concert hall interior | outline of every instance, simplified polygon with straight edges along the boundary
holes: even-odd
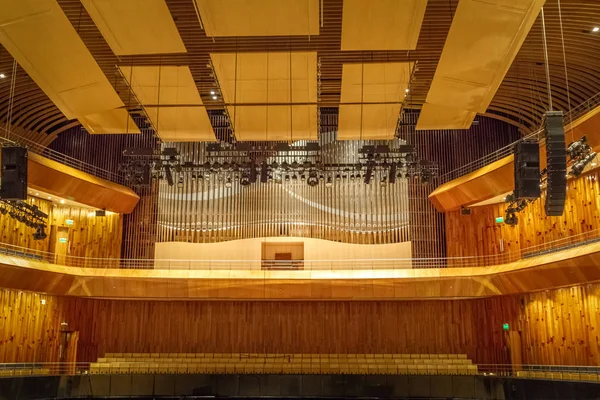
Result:
[[[528,399],[592,399],[600,392],[600,251],[600,95],[600,1],[589,0],[0,0],[0,399],[136,398],[141,399],[245,398]]]

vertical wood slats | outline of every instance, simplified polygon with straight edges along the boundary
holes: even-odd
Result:
[[[523,249],[546,244],[550,242],[600,229],[600,172],[595,170],[577,179],[570,179],[568,183],[565,210],[562,217],[548,217],[544,211],[545,191],[542,197],[529,205],[525,210],[518,214],[519,222],[517,226],[509,226],[503,223],[499,224],[495,222],[495,217],[504,217],[507,203],[499,203],[485,206],[471,207],[471,215],[461,215],[460,211],[446,212],[446,236],[448,257],[482,256],[505,254],[511,252],[520,254]],[[494,263],[495,259],[490,256],[489,263]],[[503,240],[503,250],[499,241]],[[581,237],[582,241],[590,238]]]
[[[598,365],[599,356],[597,332],[600,327],[600,283],[521,295],[469,300],[369,302],[186,302],[101,300],[51,296],[0,289],[0,362],[58,361],[58,331],[62,321],[68,322],[69,328],[80,332],[78,361],[92,361],[108,352],[144,352],[355,353],[465,353],[476,363],[508,364],[502,324],[506,323],[521,335],[523,359],[524,364]]]

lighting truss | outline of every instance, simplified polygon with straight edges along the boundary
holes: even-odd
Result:
[[[210,144],[206,146],[205,161],[201,163],[182,162],[179,153],[174,148],[166,148],[160,152],[142,149],[128,149],[123,154],[128,157],[127,162],[121,164],[120,169],[129,183],[133,185],[149,185],[153,181],[165,179],[170,187],[175,185],[174,173],[178,175],[177,186],[184,187],[183,175],[202,180],[216,176],[218,181],[223,181],[227,187],[231,187],[231,180],[237,180],[243,187],[256,183],[302,181],[311,186],[317,186],[321,180],[328,186],[335,181],[360,180],[369,185],[376,174],[379,178],[381,185],[394,184],[399,179],[412,179],[427,184],[437,175],[437,169],[435,165],[425,160],[418,160],[414,147],[403,145],[393,149],[388,146],[364,146],[360,148],[355,162],[324,162],[319,144],[311,142],[301,146],[291,146],[284,143],[259,144],[244,143],[226,144]]]
[[[510,203],[505,212],[504,222],[508,225],[515,226],[518,224],[518,218],[517,214],[524,210],[529,204],[537,199],[517,199],[513,192],[505,198],[505,202]]]
[[[7,215],[13,219],[22,223],[31,228],[37,229],[33,236],[35,240],[44,240],[47,236],[45,233],[47,214],[41,211],[37,206],[28,204],[24,201],[20,201],[4,200],[0,199],[0,214]]]

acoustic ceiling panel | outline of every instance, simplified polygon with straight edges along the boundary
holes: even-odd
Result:
[[[240,106],[228,108],[230,115],[234,121],[234,129],[236,138],[241,141],[279,141],[318,140],[317,123],[317,105],[294,105],[274,106]]]
[[[318,35],[320,23],[319,6],[319,0],[195,0],[201,21],[207,36],[279,36]]]
[[[272,52],[268,53],[224,53],[210,54],[223,99],[234,122],[234,132],[237,140],[281,140],[288,141],[305,139],[310,140],[317,139],[317,63],[316,52]]]
[[[71,119],[81,116],[118,108],[124,105],[108,80],[55,0],[0,0],[0,42],[11,54],[25,71],[57,106],[67,118]]]
[[[184,142],[217,141],[207,113],[204,107],[184,106],[170,106],[168,107],[145,107],[146,114],[156,129],[158,135],[163,141],[170,142]]]
[[[417,126],[417,130],[431,130],[450,129],[449,126],[453,129],[469,129],[477,113],[473,111],[470,111],[427,103],[424,103],[420,112]]]
[[[140,130],[134,122],[126,109],[120,108],[99,113],[86,115],[78,118],[79,121],[89,134],[139,134]]]
[[[370,64],[343,64],[342,76],[341,103],[339,108],[338,127],[338,140],[390,140],[394,138],[403,100],[407,94],[413,63],[372,63]]]
[[[169,10],[164,0],[81,0],[84,6],[113,52],[118,55],[157,54],[172,53],[185,53],[186,49],[182,41]]]
[[[460,0],[431,86],[425,103],[456,109],[458,114],[446,113],[447,121],[435,113],[421,114],[416,129],[428,129],[432,126],[436,126],[440,129],[460,129],[465,127],[463,116],[485,112],[532,26],[546,0]]]
[[[414,50],[416,47],[428,0],[344,0],[343,6],[341,50]]]
[[[201,105],[203,104],[190,70],[188,66],[134,66],[133,68],[128,66],[120,66],[119,68],[124,77],[131,87],[141,105]]]

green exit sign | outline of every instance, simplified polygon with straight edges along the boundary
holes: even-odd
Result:
[[[73,225],[74,223],[74,221],[70,219],[68,219],[65,221],[66,225]]]
[[[504,323],[503,325],[503,329],[504,331],[508,331],[509,329],[510,328],[508,323]]]
[[[59,238],[59,243],[67,243],[67,238]]]
[[[495,220],[496,223],[499,224],[504,222],[504,218],[502,217],[496,217]]]

